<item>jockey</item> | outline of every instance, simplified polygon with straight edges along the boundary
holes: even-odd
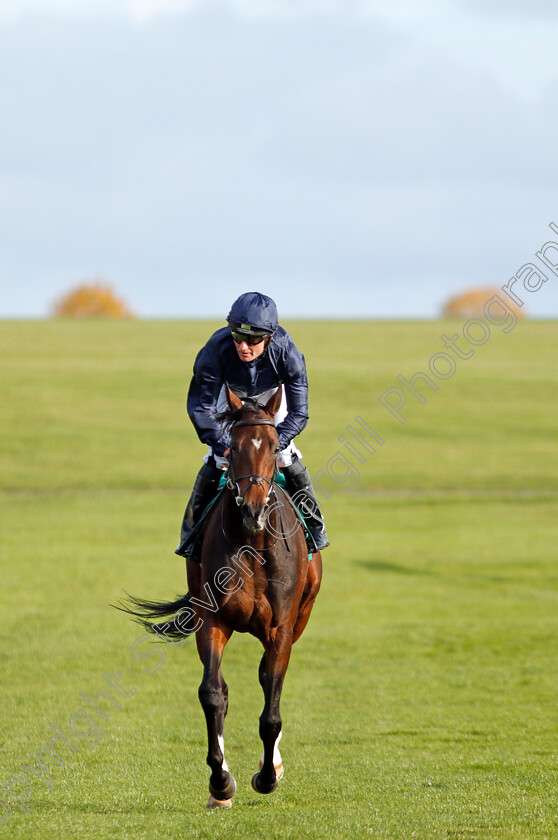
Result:
[[[215,332],[197,355],[187,400],[188,414],[201,441],[210,447],[196,479],[183,519],[180,542],[174,553],[185,557],[189,556],[188,538],[207,505],[215,496],[222,473],[227,468],[230,440],[227,426],[216,418],[228,408],[224,383],[241,399],[265,404],[279,386],[283,388],[283,398],[275,419],[281,449],[277,462],[286,480],[287,488],[304,515],[307,525],[318,551],[329,545],[324,522],[318,506],[309,474],[292,439],[306,427],[308,420],[308,385],[304,357],[297,348],[292,338],[278,323],[277,307],[272,299],[258,292],[249,292],[240,296],[233,304],[227,319],[228,325]]]

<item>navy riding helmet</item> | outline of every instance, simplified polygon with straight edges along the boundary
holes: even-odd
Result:
[[[243,294],[233,303],[227,319],[230,328],[238,333],[249,335],[272,335],[278,327],[278,313],[276,304],[270,297],[258,292],[248,292]]]

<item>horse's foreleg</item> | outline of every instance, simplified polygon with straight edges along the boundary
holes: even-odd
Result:
[[[208,748],[207,763],[211,770],[209,785],[210,795],[208,807],[230,807],[230,800],[236,791],[236,782],[229,772],[224,755],[224,720],[228,706],[228,690],[220,669],[222,654],[226,643],[232,632],[214,626],[210,628],[203,628],[198,637],[198,647],[204,666],[204,674],[199,690],[199,697],[206,718],[208,737]]]
[[[283,777],[284,771],[282,760],[278,745],[283,733],[280,731],[275,743],[273,761],[278,781]],[[259,681],[265,695],[266,665],[266,654],[264,651],[259,667]],[[259,764],[259,770],[262,770],[265,754],[262,753]]]
[[[282,723],[280,713],[280,699],[282,687],[290,656],[292,644],[292,629],[287,630],[278,630],[274,640],[269,643],[261,663],[259,674],[261,683],[264,690],[265,702],[263,711],[260,717],[259,731],[264,747],[263,759],[260,770],[252,777],[252,788],[261,793],[270,793],[276,789],[278,781],[282,775],[282,765],[278,744],[281,737]]]

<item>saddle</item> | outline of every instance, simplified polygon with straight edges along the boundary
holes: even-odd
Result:
[[[191,531],[184,544],[183,548],[189,559],[195,562],[201,563],[201,548],[206,525],[210,514],[217,502],[226,490],[226,476],[224,472],[220,479],[216,494],[206,507],[199,520]],[[282,473],[277,472],[273,484],[281,487],[284,491],[303,528],[308,550],[308,561],[310,561],[313,553],[317,551],[315,542],[306,524],[303,514],[293,501],[291,496],[287,488],[286,481]]]

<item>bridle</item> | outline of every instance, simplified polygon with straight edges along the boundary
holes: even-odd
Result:
[[[227,488],[236,493],[235,498],[236,505],[240,507],[244,502],[244,497],[249,488],[254,485],[265,487],[265,481],[269,485],[269,489],[266,495],[265,502],[267,504],[273,491],[273,484],[278,468],[276,463],[273,475],[271,480],[260,474],[247,474],[239,476],[236,475],[231,457],[229,461],[226,484]],[[236,428],[243,426],[270,425],[275,427],[274,421],[270,419],[255,419],[251,420],[239,420],[232,425],[231,432]],[[250,479],[243,493],[240,492],[239,482],[245,478]]]
[[[249,474],[237,476],[234,470],[232,458],[229,458],[229,466],[227,472],[227,479],[226,484],[227,488],[235,493],[235,503],[240,507],[244,502],[244,497],[249,488],[254,485],[265,487],[265,482],[269,485],[269,489],[265,498],[265,505],[269,503],[270,496],[273,496],[278,512],[280,527],[279,533],[275,533],[275,540],[273,544],[274,546],[281,535],[289,552],[291,550],[289,544],[283,525],[283,519],[281,509],[281,505],[278,501],[274,486],[274,481],[278,471],[277,459],[276,459],[274,471],[271,480],[259,474]],[[270,425],[275,427],[275,422],[271,419],[254,419],[252,420],[240,420],[235,422],[231,427],[231,431],[236,428],[243,426]],[[243,493],[240,492],[239,481],[246,478],[250,479],[248,484]],[[225,529],[224,516],[223,512],[222,532],[226,539],[228,539]]]

